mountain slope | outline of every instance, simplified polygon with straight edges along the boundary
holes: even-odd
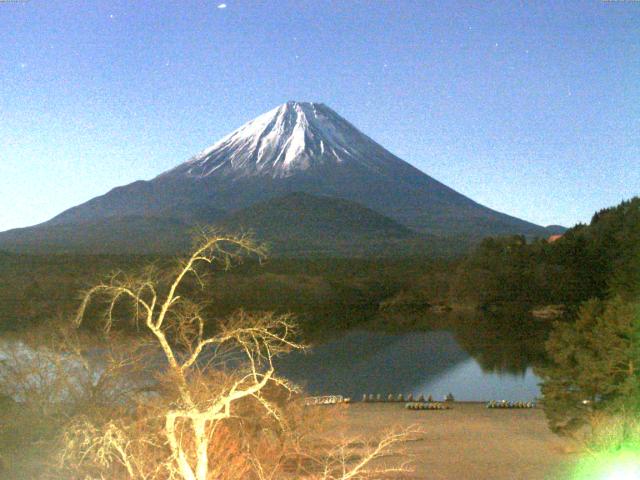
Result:
[[[351,201],[297,192],[258,203],[234,213],[217,224],[225,230],[234,232],[252,230],[259,241],[267,242],[275,253],[316,254],[322,253],[359,256],[368,253],[382,253],[393,250],[408,252],[413,246],[424,241],[417,233],[398,223],[372,210]]]
[[[548,236],[544,228],[485,207],[460,194],[420,171],[383,148],[325,105],[317,103],[288,102],[244,125],[186,162],[148,181],[140,181],[114,189],[106,194],[64,212],[32,230],[0,234],[0,249],[9,237],[14,247],[22,241],[31,242],[24,234],[63,225],[95,224],[104,221],[115,225],[123,218],[157,218],[190,225],[215,222],[227,215],[260,202],[298,192],[350,200],[375,211],[411,229],[427,234],[442,236],[460,236],[475,239],[490,235],[518,233],[533,236]]]
[[[172,253],[187,250],[191,244],[191,235],[194,225],[175,218],[141,217],[130,216],[131,217],[105,218],[80,223],[54,224],[45,224],[37,226],[11,230],[0,234],[0,249],[12,252],[39,254],[43,253],[120,254]]]
[[[269,237],[287,239],[301,231],[308,235],[323,239],[334,238],[346,240],[363,237],[371,238],[383,236],[395,239],[414,238],[417,234],[404,226],[372,210],[350,201],[328,197],[315,196],[301,192],[296,192],[291,194],[255,204],[237,212],[222,220],[219,224],[232,230],[250,228]]]
[[[312,256],[365,257],[373,255],[386,257],[415,254],[426,254],[436,256],[459,254],[470,246],[467,242],[448,239],[444,240],[419,234],[396,222],[372,210],[347,200],[316,196],[299,192],[257,203],[217,221],[208,223],[232,233],[251,231],[257,240],[269,246],[271,256]],[[187,251],[197,226],[174,218],[141,217],[127,216],[73,224],[46,225],[15,230],[2,234],[2,246],[6,251],[28,253],[132,254],[169,253]]]

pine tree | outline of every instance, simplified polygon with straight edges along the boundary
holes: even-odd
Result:
[[[593,413],[601,411],[614,414],[622,412],[639,412],[640,407],[640,303],[624,301],[620,296],[607,301],[593,299],[586,302],[581,306],[575,323],[557,323],[546,344],[550,360],[548,365],[537,370],[543,379],[542,390],[545,403],[545,411],[552,430],[561,433],[571,433],[589,422]]]

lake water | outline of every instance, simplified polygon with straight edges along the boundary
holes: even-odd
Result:
[[[541,340],[535,338],[530,324],[522,323],[522,328],[506,332],[506,325],[519,324],[515,322],[496,325],[487,318],[480,324],[468,324],[464,330],[410,332],[393,334],[376,331],[355,330],[318,345],[307,352],[295,352],[277,360],[277,372],[300,385],[311,395],[344,395],[360,401],[363,394],[379,394],[385,399],[389,393],[429,397],[441,400],[450,392],[456,400],[469,401],[507,400],[512,401],[530,401],[540,396],[539,381],[528,365],[535,355],[531,355],[531,345],[540,346]],[[38,357],[34,351],[22,344],[9,343],[0,347],[0,362],[3,362],[3,350],[12,344],[15,355],[29,362]],[[77,369],[77,362],[69,356],[66,360],[69,368]],[[479,325],[488,326],[482,332]],[[82,374],[81,368],[76,375]]]
[[[338,338],[317,346],[307,353],[294,353],[278,361],[278,367],[281,374],[302,385],[313,395],[339,394],[359,400],[363,394],[380,394],[385,398],[390,393],[396,394],[431,395],[439,401],[451,391],[456,400],[470,401],[505,400],[516,401],[529,401],[540,395],[539,380],[529,367],[519,374],[483,370],[479,363],[459,345],[454,334],[446,331],[417,332],[398,334],[362,331],[353,331]]]

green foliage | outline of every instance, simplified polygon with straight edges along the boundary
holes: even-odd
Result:
[[[634,198],[615,207],[597,212],[590,225],[578,225],[568,231],[558,240],[552,243],[545,240],[528,241],[522,236],[487,238],[460,264],[455,277],[452,281],[455,294],[472,300],[483,306],[507,302],[537,304],[560,304],[577,305],[591,298],[604,299],[616,293],[630,299],[640,292],[640,198]]]
[[[450,289],[453,295],[477,304],[489,312],[508,305],[566,305],[570,314],[555,325],[546,344],[548,361],[538,370],[544,381],[542,388],[546,412],[552,429],[561,432],[572,432],[591,422],[592,415],[598,411],[620,416],[625,411],[639,412],[640,396],[639,376],[640,352],[638,300],[640,296],[640,198],[634,198],[615,207],[602,210],[594,215],[589,225],[577,225],[555,241],[538,240],[531,242],[520,236],[485,239],[474,252],[460,263]],[[536,340],[543,341],[546,332],[543,328]],[[516,322],[501,330],[512,331],[516,326]],[[536,331],[529,325],[524,330]]]
[[[640,320],[640,303],[628,302],[617,296],[607,301],[592,298],[581,306],[575,322],[558,323],[550,335],[546,345],[550,360],[548,365],[539,369],[538,373],[543,379],[542,391],[545,401],[545,411],[552,429],[558,432],[570,433],[589,423],[594,412],[603,411],[610,413],[628,410],[640,412]]]
[[[92,280],[115,270],[126,269],[134,270],[149,262],[157,260],[157,257],[139,256],[95,255],[21,255],[8,254],[0,256],[0,331],[25,329],[44,322],[49,322],[55,318],[71,312],[77,305],[79,291],[87,287]]]
[[[316,335],[334,332],[368,322],[378,311],[379,303],[416,283],[419,278],[429,282],[430,272],[446,272],[446,262],[416,257],[404,259],[276,258],[261,264],[249,260],[228,273],[211,271],[209,286],[203,291],[195,281],[188,285],[194,296],[205,305],[210,318],[222,317],[240,308],[259,311],[293,312],[299,317],[305,333]],[[6,254],[0,258],[0,330],[22,330],[72,313],[79,301],[77,292],[88,287],[92,281],[116,271],[139,272],[147,263],[154,263],[160,271],[173,265],[174,258],[162,256],[115,256],[53,255],[47,256]],[[89,313],[87,324],[99,323],[99,308]]]

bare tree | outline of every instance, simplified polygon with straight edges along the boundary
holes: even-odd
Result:
[[[337,447],[333,441],[327,448],[319,448],[320,442],[305,444],[301,435],[290,435],[280,443],[290,443],[286,454],[283,448],[278,455],[256,455],[249,443],[231,439],[230,430],[244,431],[250,428],[242,409],[253,408],[254,417],[266,416],[281,434],[294,429],[282,405],[292,401],[298,388],[276,374],[274,358],[282,353],[305,348],[296,339],[296,328],[290,316],[270,313],[252,314],[241,311],[216,324],[215,333],[209,334],[202,305],[185,297],[187,279],[204,286],[202,267],[217,264],[227,268],[244,255],[264,256],[265,251],[247,236],[229,236],[209,232],[200,239],[189,258],[181,262],[164,285],[157,272],[148,269],[143,276],[115,275],[86,291],[76,317],[78,326],[83,322],[90,304],[98,297],[107,298],[104,322],[105,332],[110,333],[120,302],[133,306],[133,319],[144,327],[159,346],[168,367],[158,381],[164,393],[158,398],[139,404],[136,412],[124,421],[115,417],[96,427],[90,418],[78,417],[67,430],[61,464],[77,469],[86,466],[85,475],[115,479],[113,471],[119,471],[123,478],[200,480],[231,478],[282,478],[286,469],[304,459],[310,467],[294,474],[295,478],[312,478],[330,480],[360,479],[385,473],[405,471],[404,467],[370,469],[371,463],[408,436],[410,432],[393,433],[354,457],[352,448],[346,443]],[[228,471],[234,462],[238,462],[233,475]],[[236,451],[227,442],[238,442]]]

